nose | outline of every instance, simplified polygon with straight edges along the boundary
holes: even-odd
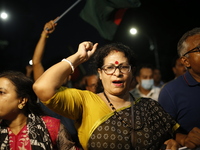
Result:
[[[122,73],[119,68],[116,68],[114,72],[114,75],[118,76],[122,74]]]

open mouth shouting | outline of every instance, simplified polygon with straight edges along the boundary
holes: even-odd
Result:
[[[124,81],[119,80],[115,80],[111,82],[115,85],[113,86],[120,87],[123,85]]]

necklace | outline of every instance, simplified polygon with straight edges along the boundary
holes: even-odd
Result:
[[[111,102],[108,98],[106,94],[105,93],[104,91],[104,95],[108,102],[112,110],[113,110],[115,115],[117,116],[118,120],[120,120],[125,126],[130,128],[132,130],[133,129],[132,125],[128,124],[120,115],[117,111],[113,104]]]

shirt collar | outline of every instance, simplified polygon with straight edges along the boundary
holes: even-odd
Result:
[[[189,72],[188,69],[185,74],[183,76],[184,79],[189,86],[193,86],[200,85],[200,83],[195,80]]]

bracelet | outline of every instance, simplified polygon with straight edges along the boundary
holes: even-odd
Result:
[[[46,36],[42,34],[40,35],[46,38],[49,38],[49,35]]]
[[[75,69],[74,68],[73,64],[71,63],[72,62],[66,59],[63,59],[61,60],[66,62],[69,63],[70,67],[71,66],[72,73],[70,74],[73,74]]]

